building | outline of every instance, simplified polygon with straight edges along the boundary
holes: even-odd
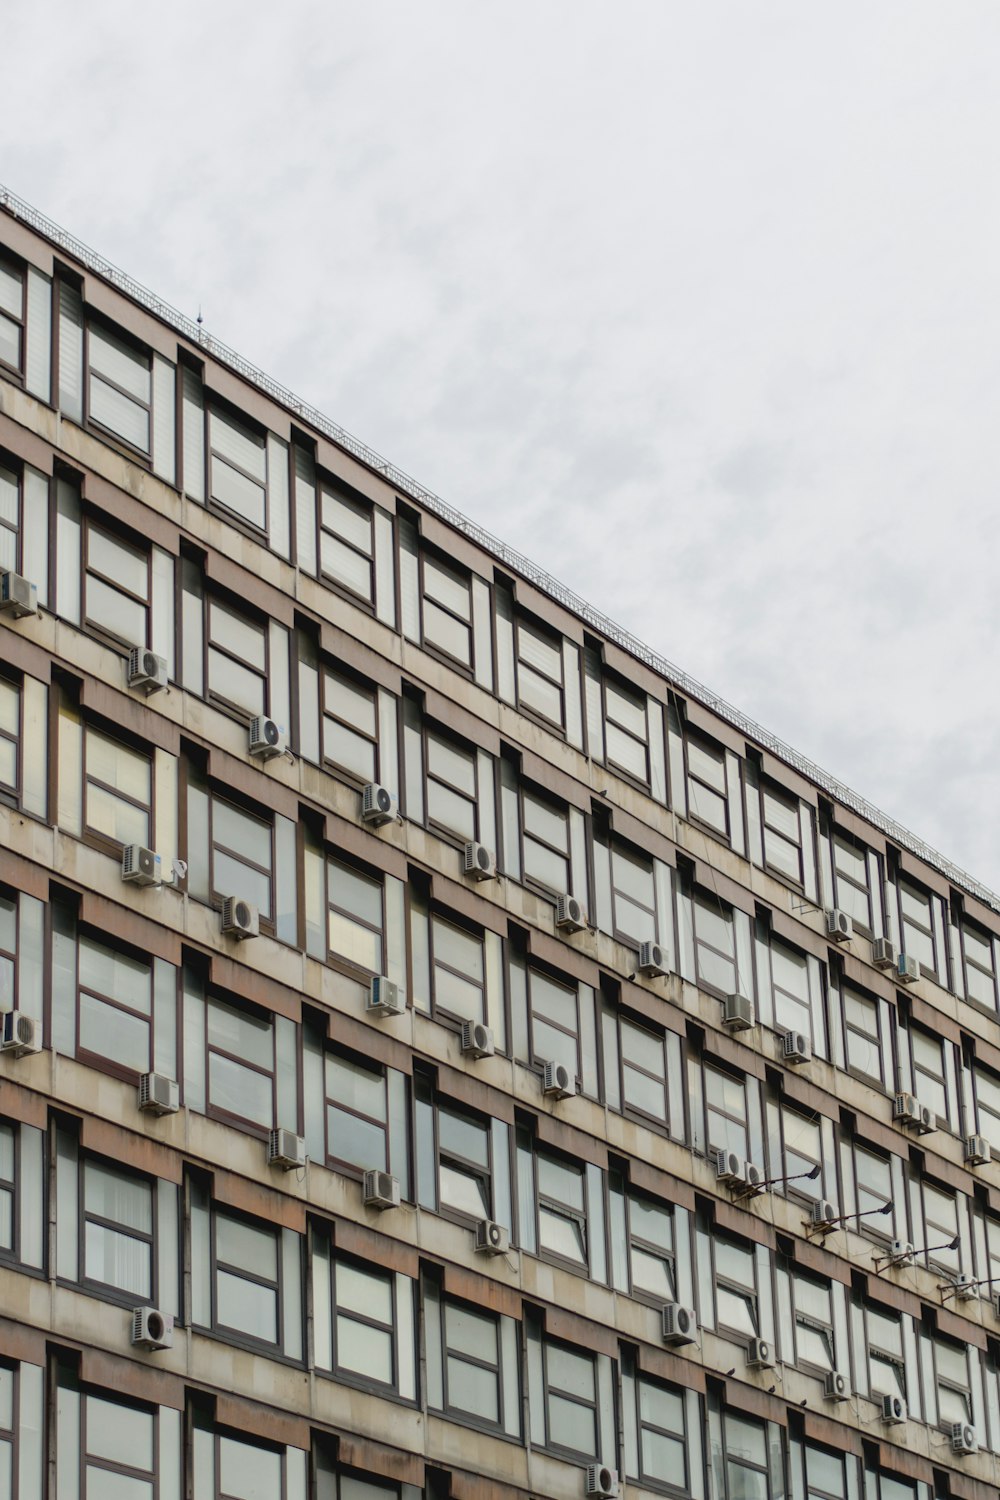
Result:
[[[0,1496],[31,1500],[473,1500],[667,1494],[701,1500],[995,1500],[1000,1439],[1000,938],[998,898],[652,654],[8,194],[0,201],[0,961]]]

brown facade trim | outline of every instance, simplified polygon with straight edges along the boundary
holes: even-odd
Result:
[[[703,1056],[706,1061],[726,1065],[761,1081],[765,1079],[769,1060],[748,1046],[737,1041],[727,1033],[714,1029],[706,1032]]]
[[[80,922],[105,934],[112,933],[123,942],[147,954],[161,958],[175,966],[181,965],[182,936],[134,909],[120,905],[90,889],[83,889],[80,895]]]
[[[30,861],[24,857],[6,848],[3,852],[2,876],[3,884],[13,887],[34,898],[47,903],[49,899],[50,884],[55,882],[53,872]]]
[[[607,1356],[617,1361],[619,1357],[619,1341],[617,1332],[614,1328],[591,1321],[565,1309],[545,1305],[543,1312],[546,1335]]]
[[[182,1378],[167,1371],[109,1354],[92,1347],[84,1347],[80,1357],[80,1378],[86,1384],[113,1390],[151,1404],[166,1406],[183,1412],[185,1404],[185,1386]]]
[[[331,659],[330,665],[342,664],[397,697],[401,697],[403,678],[400,669],[364,643],[328,621],[322,619],[319,623],[320,629],[320,648],[322,655]]]
[[[620,984],[620,1010],[629,1013],[640,1024],[653,1023],[681,1037],[686,1035],[687,1017],[678,1003],[639,985],[631,983],[628,979],[621,979],[615,974],[615,978]]]
[[[419,1275],[419,1253],[417,1248],[389,1238],[360,1223],[338,1218],[331,1226],[334,1245],[337,1251],[352,1255],[384,1269],[399,1272],[415,1280]]]
[[[33,1092],[6,1078],[0,1078],[0,1114],[26,1125],[43,1130],[47,1128],[49,1100],[44,1096]]]
[[[840,1114],[838,1102],[816,1084],[789,1069],[784,1069],[781,1074],[781,1089],[780,1096],[783,1102],[799,1106],[803,1109],[823,1116],[836,1122]]]
[[[328,1026],[327,1036],[330,1041],[376,1062],[395,1069],[409,1076],[412,1072],[413,1052],[408,1045],[394,1038],[378,1026],[369,1024],[346,1014],[340,1010],[332,1009],[325,1012]]]
[[[760,1218],[735,1201],[719,1198],[714,1201],[714,1211],[715,1223],[718,1228],[739,1238],[751,1240],[766,1247],[773,1253],[776,1247],[776,1230],[773,1225]]]
[[[508,914],[506,909],[478,893],[475,888],[448,876],[442,871],[427,867],[430,883],[432,907],[445,912],[458,914],[503,938],[508,935]]]
[[[520,1488],[489,1479],[478,1473],[474,1474],[463,1470],[451,1469],[450,1474],[450,1500],[510,1500],[525,1493]]]
[[[706,1387],[706,1372],[704,1367],[675,1353],[643,1344],[637,1346],[637,1361],[639,1369],[644,1373],[704,1395]]]
[[[830,1447],[838,1452],[849,1453],[860,1458],[863,1453],[863,1436],[861,1432],[821,1414],[806,1409],[803,1414],[805,1439]]]
[[[234,791],[272,813],[280,813],[295,822],[298,818],[300,799],[298,791],[286,785],[248,761],[244,761],[217,746],[208,744],[208,778],[216,784],[214,790],[221,792]]]
[[[52,476],[56,450],[47,442],[29,429],[22,426],[0,410],[0,447],[48,476]]]
[[[51,678],[52,658],[43,650],[25,637],[3,623],[0,627],[0,653],[4,662],[46,684],[50,684]]]
[[[695,1190],[693,1184],[685,1182],[641,1159],[630,1156],[627,1160],[630,1185],[653,1196],[664,1199],[691,1212],[695,1210]]]
[[[597,991],[600,984],[600,968],[596,961],[576,948],[571,943],[533,927],[526,928],[528,935],[528,952],[530,957],[544,963],[554,970],[589,985]]]
[[[446,1294],[520,1321],[522,1317],[522,1299],[519,1291],[493,1278],[447,1262],[443,1268],[443,1286]]]
[[[248,1433],[265,1440],[309,1451],[311,1446],[311,1431],[307,1420],[249,1400],[222,1392],[216,1394],[216,1420],[219,1425]]]
[[[268,584],[259,576],[233,562],[214,549],[208,548],[205,561],[205,576],[211,582],[290,629],[294,622],[294,601],[291,596]]]
[[[180,755],[180,727],[135,697],[112,687],[97,679],[84,675],[80,679],[80,704],[85,710],[101,717],[113,726],[117,726],[176,757]]]
[[[784,1428],[787,1424],[788,1409],[783,1401],[756,1387],[745,1384],[733,1378],[728,1378],[724,1381],[726,1405],[766,1421],[773,1422]]]
[[[423,1490],[425,1475],[424,1459],[422,1455],[393,1448],[363,1437],[344,1434],[338,1438],[338,1458],[341,1465],[377,1475],[396,1482],[413,1485]]]
[[[606,1170],[608,1161],[608,1152],[606,1143],[595,1138],[549,1114],[543,1112],[535,1116],[536,1138],[540,1143]]]
[[[929,1484],[933,1486],[933,1466],[930,1461],[924,1458],[912,1450],[873,1437],[872,1441],[877,1442],[879,1469],[891,1475],[897,1474]],[[949,1479],[952,1479],[956,1471],[949,1467]]]
[[[382,872],[405,882],[407,878],[408,857],[405,851],[388,842],[358,823],[353,823],[330,810],[325,811],[325,840],[335,851],[345,853]]]
[[[423,690],[425,716],[457,736],[488,752],[495,758],[499,758],[501,746],[501,736],[494,727],[451,699],[431,688]]]
[[[297,1023],[301,1021],[301,998],[300,993],[224,954],[213,953],[210,957],[210,987],[258,1005],[263,1009],[277,1013]]]
[[[513,1126],[515,1114],[515,1101],[512,1096],[490,1086],[466,1072],[452,1067],[439,1058],[432,1060],[437,1068],[438,1089],[449,1098],[483,1114],[493,1116]]]
[[[108,518],[120,522],[137,536],[143,538],[167,551],[176,557],[180,549],[180,533],[178,527],[151,505],[138,500],[93,471],[84,468],[81,481],[81,496],[85,506],[93,507],[98,519]],[[151,476],[145,481],[150,485],[163,483]]]
[[[0,1317],[0,1351],[5,1357],[44,1367],[46,1363],[46,1333],[40,1330]]]
[[[178,1184],[182,1181],[184,1161],[175,1149],[137,1132],[130,1131],[107,1120],[85,1114],[80,1120],[80,1141],[85,1150],[92,1151],[118,1162],[126,1162],[138,1171]]]
[[[278,1192],[263,1183],[249,1180],[215,1166],[212,1173],[213,1178],[212,1193],[214,1202],[304,1234],[306,1227],[306,1206],[303,1201]],[[261,1147],[261,1163],[265,1162],[265,1152]]]

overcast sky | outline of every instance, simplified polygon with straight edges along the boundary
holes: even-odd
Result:
[[[992,0],[838,0],[824,5],[766,0],[510,0],[256,4],[59,2],[5,7],[1,182],[169,301],[264,369],[998,891],[1000,887],[1000,694],[994,675],[1000,596],[996,581],[1000,436],[1000,7]]]

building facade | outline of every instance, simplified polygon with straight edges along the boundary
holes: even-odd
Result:
[[[1000,1470],[1000,903],[985,890],[643,648],[10,196],[0,195],[0,1474],[7,1500],[514,1500],[638,1494],[709,1500],[993,1500]]]

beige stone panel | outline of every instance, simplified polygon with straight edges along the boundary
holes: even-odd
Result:
[[[528,1454],[524,1448],[429,1413],[426,1419],[425,1456],[435,1464],[452,1465],[524,1489],[528,1483]]]

